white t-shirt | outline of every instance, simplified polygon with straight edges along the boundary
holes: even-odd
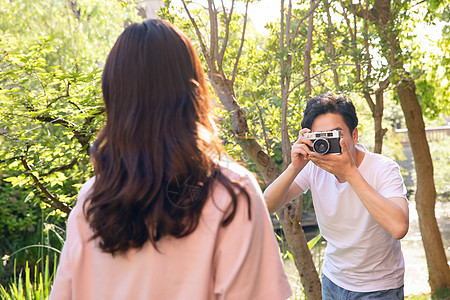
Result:
[[[311,190],[319,228],[322,235],[327,241],[323,266],[323,273],[334,283],[345,289],[358,292],[366,292],[398,288],[403,285],[404,275],[404,261],[401,249],[401,243],[381,227],[369,213],[348,182],[340,183],[335,176],[309,162],[294,181],[303,191]],[[398,165],[390,159],[378,154],[371,153],[358,143],[357,148],[365,152],[364,158],[358,169],[367,182],[385,197],[402,197],[406,199],[406,189]]]

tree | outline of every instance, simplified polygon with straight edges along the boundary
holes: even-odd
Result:
[[[415,79],[405,68],[405,59],[400,39],[401,33],[398,18],[404,17],[405,12],[411,5],[409,1],[401,2],[396,0],[392,9],[390,0],[375,0],[371,8],[363,7],[359,5],[353,5],[358,16],[373,23],[380,39],[384,43],[382,54],[389,63],[391,79],[403,110],[408,131],[408,135],[413,153],[417,178],[417,187],[415,199],[419,219],[419,223],[429,271],[429,281],[432,292],[450,288],[450,272],[441,237],[434,212],[436,197],[433,172],[433,165],[430,152],[425,133],[425,126],[422,111],[416,91]]]
[[[424,244],[430,268],[430,284],[434,291],[448,283],[448,267],[434,216],[433,172],[426,143],[422,114],[435,118],[441,112],[448,112],[449,83],[436,84],[440,78],[450,78],[448,36],[441,41],[443,54],[432,57],[436,63],[425,72],[421,71],[425,64],[419,62],[419,56],[413,47],[407,47],[402,29],[412,20],[407,9],[414,5],[407,1],[369,0],[352,5],[349,0],[331,1],[280,1],[280,21],[266,25],[271,32],[264,38],[252,34],[252,25],[247,19],[247,10],[254,0],[229,1],[226,6],[223,1],[204,0],[202,5],[182,0],[177,11],[167,0],[161,10],[163,16],[184,30],[197,45],[213,88],[224,110],[218,107],[222,129],[220,133],[230,153],[260,175],[263,186],[271,183],[290,162],[290,142],[297,137],[303,106],[310,95],[331,89],[347,93],[357,93],[366,99],[374,119],[375,137],[375,152],[381,152],[385,130],[382,126],[385,94],[394,89],[404,111],[414,152],[418,177],[417,201]],[[88,153],[89,146],[104,119],[99,86],[101,65],[112,43],[125,26],[142,14],[141,1],[90,1],[82,0],[16,1],[0,0],[0,72],[0,101],[3,108],[0,114],[0,162],[9,182],[28,188],[30,198],[68,213],[74,200],[77,188],[92,174]],[[277,212],[308,298],[320,298],[320,283],[301,227],[302,203],[301,198]],[[434,0],[429,3],[428,19],[448,16],[449,10],[430,13],[449,1]],[[387,62],[377,66],[374,56],[384,57]],[[420,2],[413,7],[424,7]]]
[[[6,54],[0,64],[3,73],[0,98],[3,105],[1,126],[4,130],[2,135],[7,144],[1,156],[1,163],[7,165],[9,170],[20,170],[19,175],[10,177],[5,180],[32,190],[36,198],[45,203],[66,213],[70,212],[70,205],[77,192],[72,188],[87,172],[89,143],[99,125],[98,115],[102,112],[98,88],[99,72],[80,74],[76,72],[62,72],[61,68],[48,66],[45,54],[53,51],[50,39],[43,39],[37,44],[27,47],[27,51],[16,50],[14,42],[11,38],[7,40],[14,48],[4,47]]]
[[[245,52],[245,48],[247,23],[247,11],[250,0],[244,1],[245,9],[243,18],[234,15],[235,1],[231,1],[231,6],[227,8],[223,3],[221,9],[217,8],[214,0],[209,0],[203,9],[193,9],[187,1],[182,1],[184,11],[190,21],[186,26],[182,18],[175,20],[174,16],[170,14],[170,4],[166,2],[166,6],[162,11],[169,20],[179,22],[179,26],[183,28],[191,26],[203,57],[212,86],[222,105],[226,109],[231,120],[233,137],[242,150],[255,164],[266,185],[270,184],[279,174],[278,168],[270,155],[271,151],[261,109],[256,98],[267,94],[263,90],[262,83],[272,80],[265,76],[249,75],[253,79],[261,81],[254,90],[235,83],[240,77],[244,77],[247,71],[239,72],[239,64],[243,53],[252,56],[249,52]],[[288,101],[291,94],[297,87],[311,80],[309,70],[310,58],[306,59],[305,78],[294,71],[300,69],[298,65],[294,66],[292,56],[297,50],[301,49],[302,41],[297,38],[303,25],[303,21],[309,17],[311,23],[313,19],[313,12],[319,2],[312,2],[310,9],[306,12],[306,16],[296,20],[297,24],[293,24],[292,7],[292,1],[289,1],[287,14],[284,12],[284,0],[282,3],[281,18],[279,30],[272,29],[278,33],[273,40],[274,44],[268,46],[276,52],[279,59],[279,67],[269,63],[265,66],[264,75],[269,75],[270,70],[279,75],[278,81],[271,81],[272,84],[280,83],[279,87],[271,89],[281,92],[281,97],[272,94],[276,101],[281,103],[281,115],[277,115],[281,118],[281,141],[282,169],[290,163],[290,144],[289,129],[295,126],[288,126]],[[303,230],[299,222],[302,213],[300,200],[296,205],[288,205],[286,211],[282,210],[278,212],[288,242],[289,248],[295,259],[307,297],[315,299],[320,298],[320,282],[306,240]],[[251,127],[255,127],[245,110],[239,104],[246,95],[250,95],[253,103],[257,108],[266,146],[266,152],[252,133]],[[309,42],[303,53],[310,53],[312,42],[312,28],[309,35]],[[236,96],[236,86],[241,96],[239,100]],[[208,19],[208,24],[201,26],[204,19]],[[234,25],[239,21],[243,22],[242,27]],[[270,61],[271,53],[263,54]],[[257,57],[256,61],[260,62],[262,57]],[[296,137],[298,131],[294,129]]]
[[[355,84],[357,88],[362,94],[366,101],[371,111],[374,122],[374,129],[375,133],[374,142],[374,153],[382,153],[383,137],[388,130],[382,127],[383,114],[384,108],[384,92],[388,87],[390,83],[390,78],[388,74],[384,80],[379,80],[377,77],[375,82],[371,78],[373,71],[373,63],[370,57],[370,49],[376,48],[374,43],[370,43],[369,34],[370,36],[369,28],[367,20],[363,20],[363,26],[359,26],[354,9],[354,6],[350,6],[351,12],[355,17],[352,25],[344,2],[340,0],[342,11],[342,15],[347,25],[347,29],[350,36],[350,53],[353,53],[352,58],[354,62],[355,76]],[[363,41],[358,41],[358,35],[359,27],[363,27],[362,33],[363,37]],[[384,73],[379,69],[377,73],[382,75]],[[372,94],[375,94],[375,101],[373,101]],[[366,1],[366,9],[370,2]],[[375,85],[379,86],[372,92]],[[364,54],[363,60],[361,59]]]
[[[314,12],[318,5],[319,1],[312,0],[310,6],[308,13],[302,19],[298,20],[294,31],[291,34],[292,10],[292,1],[288,0],[287,11],[286,15],[284,0],[281,0],[281,7],[279,48],[281,55],[280,61],[281,79],[281,92],[282,114],[281,119],[283,170],[287,168],[291,161],[290,153],[291,149],[287,123],[288,117],[287,113],[289,97],[292,91],[290,87],[293,76],[292,67],[292,57],[295,48],[293,46],[300,28],[304,20],[308,18],[306,41],[304,49],[304,77],[306,100],[310,97],[312,92],[311,73],[310,67],[311,63],[312,34],[314,27]],[[277,213],[288,243],[289,248],[294,258],[306,296],[310,299],[321,299],[321,284],[309,249],[306,242],[306,238],[301,224],[302,210],[302,195],[294,203],[280,209]]]
[[[0,65],[0,100],[3,108],[0,113],[1,143],[0,163],[5,171],[6,181],[25,188],[29,191],[29,198],[46,204],[65,213],[69,213],[79,187],[92,173],[88,157],[89,145],[103,121],[103,110],[100,87],[100,76],[101,64],[113,42],[131,18],[136,18],[135,7],[113,1],[66,1],[62,0],[40,1],[14,1],[0,0],[0,23],[1,44]]]
[[[368,21],[357,19],[352,7],[347,7],[344,1],[324,1],[316,19],[317,26],[315,38],[319,40],[319,46],[325,55],[322,58],[322,63],[330,68],[333,76],[334,90],[353,95],[359,95],[366,100],[372,116],[375,135],[373,152],[382,153],[383,138],[388,129],[382,127],[384,104],[384,94],[390,84],[386,66],[374,67],[374,57],[379,49],[373,35],[373,31]]]

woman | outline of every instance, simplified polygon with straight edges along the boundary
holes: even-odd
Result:
[[[253,176],[240,166],[224,166],[220,161],[220,143],[215,136],[210,117],[210,105],[205,78],[198,56],[190,41],[179,29],[167,22],[158,20],[148,20],[141,24],[132,24],[119,37],[107,58],[102,77],[102,87],[106,113],[106,123],[94,145],[92,156],[96,176],[81,188],[76,205],[69,217],[66,238],[50,299],[285,299],[291,295],[267,211],[259,188]]]

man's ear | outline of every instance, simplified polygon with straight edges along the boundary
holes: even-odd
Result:
[[[357,144],[359,136],[358,134],[358,130],[356,127],[353,131],[352,136],[354,146],[355,145]]]

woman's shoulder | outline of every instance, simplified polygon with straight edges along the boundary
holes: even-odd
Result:
[[[228,158],[226,160],[222,160],[219,164],[220,169],[221,173],[225,176],[231,181],[239,184],[241,187],[245,187],[246,185],[259,186],[259,185],[256,179],[256,175],[237,162],[236,162]]]
[[[75,205],[72,210],[69,216],[69,219],[71,215],[72,216],[80,214],[83,210],[84,202],[88,199],[90,194],[92,190],[93,185],[95,181],[95,177],[92,177],[82,185],[78,193],[77,199]]]
[[[79,193],[79,197],[82,196],[84,197],[89,195],[90,190],[91,192],[92,187],[95,182],[95,177],[91,177],[89,180],[84,183],[80,189]]]
[[[84,210],[84,202],[88,199],[95,181],[95,177],[92,177],[87,181],[83,184],[78,193],[78,196],[75,205],[72,209],[68,217],[66,233],[66,241],[67,245],[72,251],[74,247],[81,247],[81,245],[88,242],[92,233],[90,229],[89,225],[85,217]]]
[[[91,177],[90,179],[83,184],[79,191],[77,200],[77,204],[82,203],[80,202],[85,202],[86,199],[90,197],[89,196],[92,190],[92,188],[95,182],[95,177]]]

